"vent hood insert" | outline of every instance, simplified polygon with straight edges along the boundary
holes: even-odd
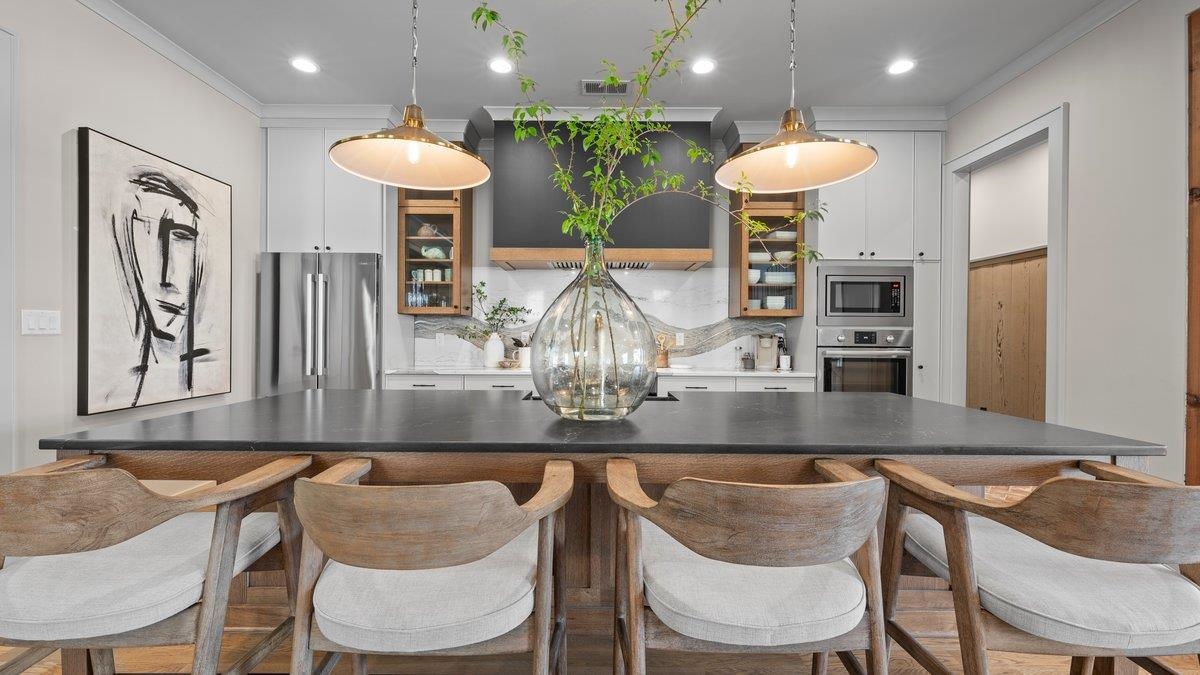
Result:
[[[569,207],[564,196],[549,180],[553,167],[548,150],[536,140],[515,141],[511,121],[495,121],[495,150],[492,189],[493,226],[491,260],[505,269],[551,269],[580,264],[583,254],[582,242],[561,233],[562,213]],[[714,222],[712,206],[694,197],[663,193],[635,204],[613,224],[610,233],[615,242],[605,248],[606,263],[617,269],[663,269],[694,270],[712,262],[711,230]],[[702,179],[712,186],[712,166],[688,161],[686,142],[672,135],[664,135],[656,145],[663,159],[660,168],[684,174],[686,185]],[[707,146],[710,142],[710,122],[672,122],[673,132]],[[635,158],[628,158],[622,169],[633,178],[651,173]],[[582,187],[584,168],[576,165],[577,180]],[[576,158],[584,156],[582,148],[576,148]]]

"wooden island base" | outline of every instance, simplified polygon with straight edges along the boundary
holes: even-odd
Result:
[[[612,627],[613,551],[616,511],[605,487],[605,463],[612,455],[597,453],[344,452],[316,452],[309,473],[316,473],[347,457],[369,457],[374,464],[367,483],[384,484],[461,482],[475,480],[498,480],[511,486],[519,502],[531,496],[548,459],[569,459],[575,464],[576,490],[566,509],[566,558],[563,568],[567,578],[570,634],[587,637],[587,642],[610,639]],[[629,453],[651,495],[667,483],[686,476],[733,481],[780,484],[817,481],[813,463],[821,454],[725,454]],[[1145,456],[1114,456],[938,455],[900,455],[903,460],[955,485],[1034,485],[1058,475],[1083,475],[1074,468],[1082,458],[1112,462],[1135,469],[1145,469]],[[142,479],[225,480],[284,455],[280,453],[233,451],[106,451],[109,466],[125,469]],[[288,612],[283,574],[278,570],[279,560],[271,558],[234,581],[228,625],[236,631],[273,625]],[[904,618],[916,634],[927,637],[954,638],[954,620],[946,585],[938,579],[910,578],[903,593]],[[441,658],[434,661],[389,658],[386,662],[401,669],[386,672],[448,672],[455,667]],[[63,673],[89,673],[89,666],[76,654],[64,654]],[[838,455],[838,459],[869,472],[875,455]],[[1118,662],[1117,672],[1136,672],[1128,662]],[[482,672],[466,661],[458,672]],[[60,458],[84,453],[76,450],[59,450]],[[795,672],[793,664],[779,672]],[[764,661],[766,668],[755,672],[775,671]]]

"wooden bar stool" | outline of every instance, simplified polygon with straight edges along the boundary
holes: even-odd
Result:
[[[573,490],[573,464],[562,460],[548,461],[540,489],[527,503],[518,506],[508,488],[494,480],[446,485],[380,486],[355,485],[371,468],[370,460],[356,459],[342,462],[311,479],[297,480],[296,506],[304,534],[291,674],[313,674],[314,650],[330,652],[317,670],[328,673],[342,652],[352,654],[354,673],[365,673],[367,654],[479,655],[533,652],[534,673],[547,673],[565,664],[565,588],[560,570],[565,531],[562,510]]]
[[[1048,480],[1018,502],[992,502],[954,487],[899,461],[877,459],[875,468],[890,481],[883,560],[884,594],[888,634],[931,673],[948,674],[952,671],[895,621],[899,574],[921,569],[951,582],[964,670],[969,675],[988,673],[987,650],[1072,656],[1072,673],[1113,672],[1115,658],[1126,657],[1155,675],[1174,672],[1152,656],[1200,653],[1200,539],[1200,488],[1187,487],[1106,463],[1082,461],[1077,468],[1097,479],[1064,476]]]
[[[293,477],[312,463],[308,455],[282,458],[227,482],[172,498],[151,491],[126,471],[104,467],[104,455],[68,459],[0,477],[0,645],[26,647],[0,666],[0,675],[18,674],[58,650],[87,650],[94,673],[108,675],[114,672],[113,648],[196,644],[192,673],[210,675],[217,672],[231,579],[276,546],[281,546],[290,581],[294,581],[300,541],[299,526],[291,506]],[[288,618],[225,673],[245,674],[291,635],[292,619]],[[279,513],[253,511],[276,502]],[[215,505],[216,512],[195,512]]]
[[[836,652],[851,672],[864,672],[851,650],[866,649],[870,674],[887,673],[877,528],[884,502],[885,483],[834,460],[816,460],[816,469],[830,483],[806,485],[755,485],[684,478],[669,485],[658,502],[648,497],[640,486],[634,461],[614,458],[607,463],[608,490],[620,508],[618,515],[614,671],[644,675],[646,648],[711,653],[814,654],[814,673],[824,673],[827,653]]]

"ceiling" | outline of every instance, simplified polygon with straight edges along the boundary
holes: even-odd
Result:
[[[799,3],[797,93],[798,106],[943,106],[1101,2],[1098,0],[811,0]],[[382,0],[202,0],[116,0],[119,4],[263,103],[392,104],[399,107],[409,102],[409,4]],[[728,119],[763,120],[777,118],[787,103],[788,3],[783,0],[728,0],[710,3],[695,24],[692,37],[675,52],[680,58],[711,57],[718,62],[716,71],[703,77],[687,71],[656,86],[654,95],[670,106],[720,106]],[[595,105],[597,98],[579,96],[579,78],[597,77],[602,59],[611,59],[626,72],[645,62],[652,29],[667,26],[667,3],[647,0],[491,0],[507,23],[528,33],[526,71],[539,82],[539,93],[557,105]],[[485,105],[510,106],[520,98],[514,77],[489,72],[485,61],[501,53],[499,31],[478,32],[469,23],[473,0],[426,0],[420,7],[420,66],[417,97],[429,118],[469,118]],[[902,56],[918,61],[917,69],[896,78],[883,72],[889,61]],[[320,64],[321,73],[306,76],[288,66],[290,57],[305,54]]]

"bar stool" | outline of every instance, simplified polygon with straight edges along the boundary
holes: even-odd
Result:
[[[494,480],[445,485],[385,486],[355,485],[372,468],[369,459],[344,460],[312,479],[296,481],[296,508],[304,530],[291,674],[308,675],[314,672],[314,650],[329,652],[317,670],[328,673],[343,652],[351,654],[354,673],[366,673],[367,654],[414,654],[458,656],[533,652],[534,672],[544,674],[565,664],[565,588],[560,570],[565,531],[562,510],[573,490],[573,464],[562,460],[548,461],[539,491],[527,502],[518,506],[508,488]]]
[[[0,645],[26,647],[0,666],[0,674],[20,673],[58,650],[87,650],[95,674],[110,675],[114,672],[113,647],[196,644],[192,673],[214,675],[217,671],[231,580],[279,544],[286,564],[298,559],[300,535],[291,502],[292,477],[310,465],[311,457],[295,456],[276,460],[230,481],[177,497],[162,496],[146,488],[127,471],[104,467],[105,456],[97,455],[67,459],[0,477]],[[226,672],[245,674],[287,638],[293,625],[290,616]],[[279,513],[253,511],[276,502]],[[295,580],[295,567],[289,564],[289,579]],[[215,512],[195,512],[215,505]]]
[[[755,485],[684,478],[669,485],[658,502],[647,496],[640,485],[633,460],[612,458],[607,465],[608,490],[618,506],[614,672],[644,675],[646,649],[716,653],[814,654],[814,673],[824,673],[828,652],[836,652],[851,672],[863,672],[851,650],[866,649],[869,673],[886,674],[877,526],[884,505],[885,483],[880,477],[870,478],[840,461],[816,460],[816,470],[830,483],[805,485]]]
[[[884,595],[888,634],[930,673],[952,672],[895,620],[899,574],[922,569],[951,583],[964,671],[969,675],[988,673],[987,650],[1072,656],[1071,673],[1113,672],[1115,658],[1126,657],[1155,675],[1174,672],[1152,656],[1200,653],[1200,537],[1200,490],[1106,463],[1079,461],[1078,469],[1096,478],[1060,477],[1048,480],[1018,502],[993,502],[951,486],[901,461],[877,459],[875,468],[890,481],[883,559]]]

